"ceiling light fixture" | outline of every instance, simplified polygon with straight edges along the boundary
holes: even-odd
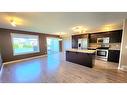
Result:
[[[82,33],[86,32],[87,29],[83,26],[76,26],[71,29],[75,32]]]
[[[10,22],[13,27],[16,27],[16,22],[13,20],[10,21]]]

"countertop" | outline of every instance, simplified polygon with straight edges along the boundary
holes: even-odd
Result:
[[[121,48],[121,43],[111,43],[107,44],[109,45],[109,50],[120,50]],[[102,47],[96,43],[91,43],[93,44],[89,44],[91,45],[87,48],[90,49],[97,49],[98,47]]]
[[[109,50],[121,50],[119,49],[109,48]]]
[[[90,53],[91,54],[96,52],[96,50],[87,50],[75,49],[69,49],[65,51],[79,52],[84,53]]]

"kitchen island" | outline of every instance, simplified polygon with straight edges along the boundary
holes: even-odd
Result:
[[[78,64],[92,68],[94,64],[95,56],[95,54],[96,50],[86,50],[72,49],[68,49],[70,50],[66,50],[66,61],[67,61]]]

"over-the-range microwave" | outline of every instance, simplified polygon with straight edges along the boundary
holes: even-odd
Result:
[[[97,38],[97,43],[104,44],[102,43],[106,44],[104,43],[109,43],[109,37],[104,37],[102,38]]]

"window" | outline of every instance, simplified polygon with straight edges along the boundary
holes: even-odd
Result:
[[[23,34],[12,33],[11,35],[12,39],[13,51],[13,55],[17,55],[24,54],[32,53],[39,52],[39,37],[37,35],[33,35]]]

